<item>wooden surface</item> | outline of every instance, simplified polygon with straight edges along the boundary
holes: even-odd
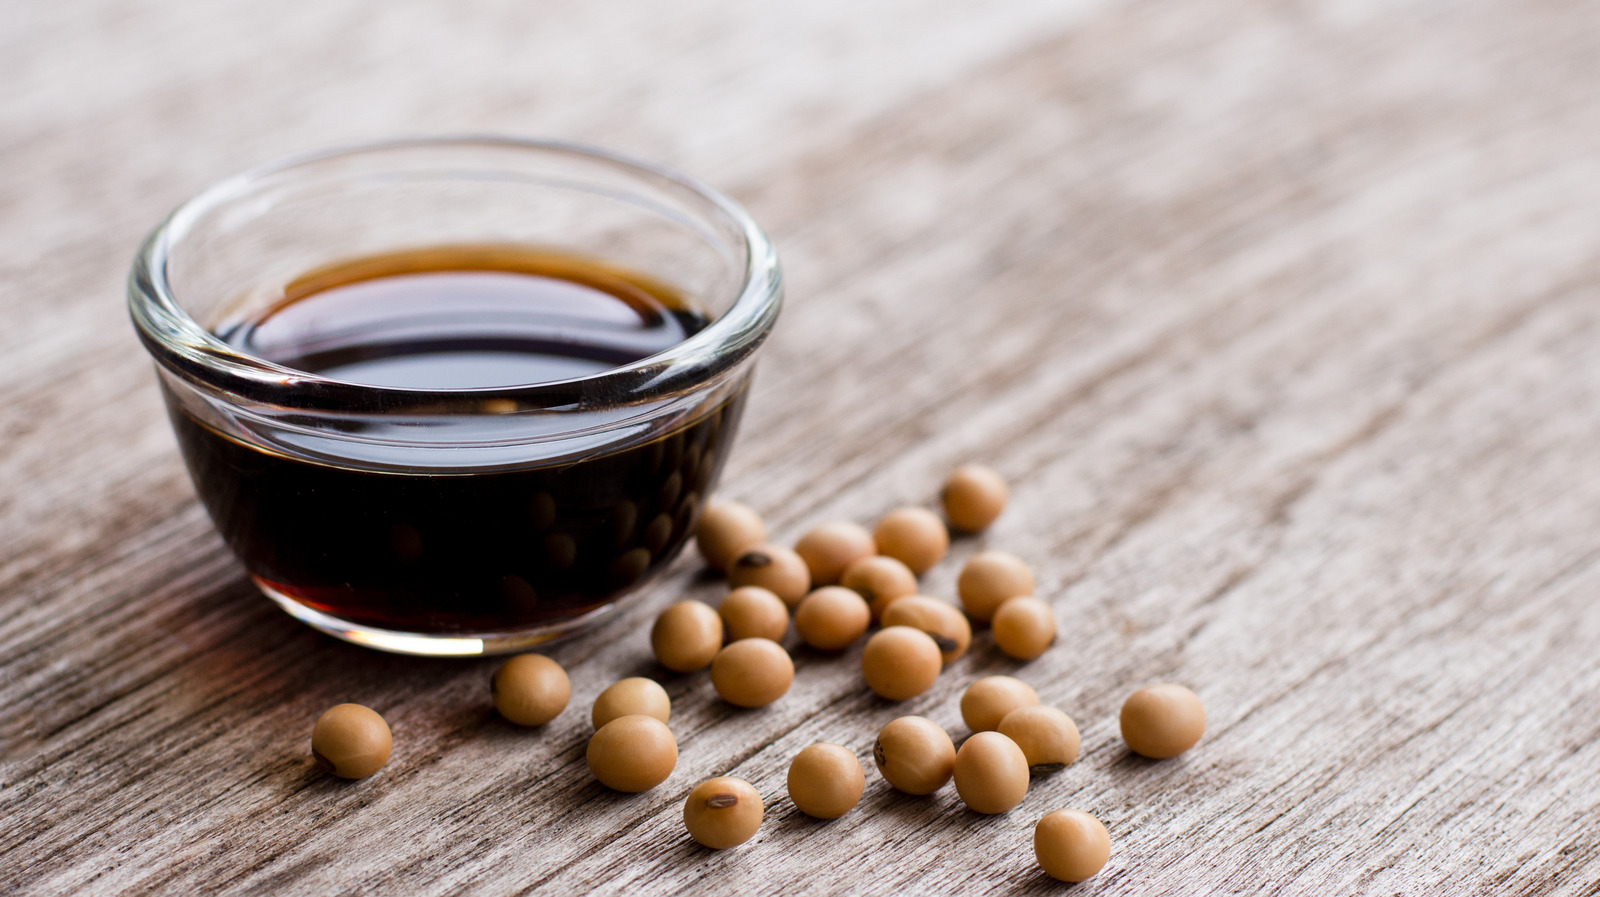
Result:
[[[1584,0],[804,3],[244,3],[13,0],[0,24],[0,670],[0,893],[1058,893],[1031,862],[1031,825],[1048,810],[1078,806],[1104,819],[1114,840],[1110,864],[1072,894],[1600,894],[1600,51],[1600,7]],[[429,661],[382,655],[314,634],[254,594],[196,503],[121,303],[134,246],[171,207],[218,177],[294,150],[401,134],[468,130],[554,135],[609,144],[698,173],[746,203],[781,248],[791,289],[721,491],[758,507],[785,541],[825,518],[869,521],[899,502],[927,502],[954,463],[981,458],[1010,477],[1016,499],[999,524],[925,579],[925,591],[951,598],[958,560],[987,545],[1028,558],[1064,627],[1056,648],[1030,665],[999,657],[986,636],[923,697],[893,706],[862,692],[855,649],[835,659],[797,650],[797,685],[772,708],[739,712],[717,701],[704,675],[666,676],[682,760],[665,785],[635,797],[606,792],[584,770],[588,702],[618,676],[655,675],[646,636],[655,609],[685,594],[715,602],[722,591],[687,554],[625,614],[552,650],[574,680],[573,706],[543,731],[512,730],[487,705],[488,661]],[[951,789],[921,800],[889,791],[873,769],[859,809],[831,824],[800,817],[784,795],[788,760],[808,742],[841,741],[867,760],[875,730],[898,714],[924,713],[962,737],[958,693],[983,673],[1015,673],[1080,722],[1085,754],[998,818],[965,813]],[[1132,688],[1161,679],[1187,682],[1206,699],[1211,724],[1199,747],[1175,761],[1141,762],[1120,745],[1114,715]],[[341,700],[372,705],[393,725],[396,753],[379,776],[353,785],[317,774],[307,753],[312,720]],[[680,802],[694,782],[717,773],[749,778],[767,798],[767,822],[752,844],[715,854],[686,840]]]

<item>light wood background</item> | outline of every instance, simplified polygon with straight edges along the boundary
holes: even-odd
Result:
[[[1048,810],[1078,806],[1105,820],[1114,841],[1110,863],[1072,894],[1600,894],[1600,5],[1584,0],[1209,0],[1190,2],[491,2],[11,0],[0,18],[0,790],[0,893],[1059,893],[1031,862],[1031,825]],[[295,150],[403,134],[460,131],[551,135],[608,144],[689,170],[744,201],[780,246],[791,288],[721,493],[753,503],[785,541],[826,518],[869,521],[900,502],[927,502],[955,463],[979,458],[1010,477],[1016,500],[999,523],[925,579],[925,591],[951,598],[958,560],[988,545],[1029,559],[1063,626],[1057,647],[1031,665],[1006,661],[984,637],[927,695],[896,707],[863,693],[854,650],[835,659],[797,650],[797,685],[778,705],[747,713],[718,702],[705,676],[667,676],[682,760],[665,785],[635,797],[605,792],[583,767],[589,701],[618,676],[652,674],[647,626],[666,601],[721,595],[688,554],[619,619],[550,651],[572,673],[574,705],[543,731],[512,730],[488,708],[489,661],[429,661],[382,655],[314,634],[254,594],[195,501],[123,306],[123,277],[138,240],[173,206],[218,177]],[[874,732],[897,714],[924,713],[962,737],[957,695],[987,673],[1015,673],[1080,722],[1085,754],[998,818],[966,813],[950,789],[924,800],[889,791],[873,769],[859,809],[830,824],[801,817],[785,797],[786,764],[808,742],[840,741],[867,761]],[[1211,725],[1199,747],[1175,761],[1141,762],[1120,745],[1114,716],[1131,689],[1161,679],[1186,682],[1206,699]],[[318,775],[307,756],[311,721],[341,700],[371,704],[392,723],[397,748],[381,774],[353,785]],[[682,832],[681,801],[694,782],[717,773],[749,778],[768,799],[758,839],[720,854],[696,848]]]

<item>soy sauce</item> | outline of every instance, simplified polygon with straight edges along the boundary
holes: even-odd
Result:
[[[716,481],[743,403],[743,390],[652,439],[550,462],[534,458],[509,470],[440,469],[435,460],[374,470],[258,444],[200,421],[168,395],[168,405],[198,493],[224,537],[259,584],[270,591],[357,625],[422,633],[510,632],[558,623],[610,602],[674,556],[693,529],[701,502]],[[466,246],[422,250],[361,259],[312,272],[292,283],[266,312],[216,329],[217,336],[250,354],[323,377],[378,386],[457,389],[522,385],[581,377],[648,357],[689,338],[710,320],[669,287],[641,275],[588,259],[520,248]]]

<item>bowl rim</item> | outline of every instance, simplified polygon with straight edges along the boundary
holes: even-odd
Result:
[[[160,366],[194,386],[245,401],[307,411],[341,411],[357,407],[417,413],[432,410],[455,414],[500,413],[488,399],[509,399],[520,412],[582,411],[652,402],[694,390],[739,365],[765,340],[778,316],[783,296],[781,268],[771,240],[740,205],[705,183],[664,166],[601,147],[573,141],[493,135],[469,134],[405,138],[348,145],[288,156],[223,179],[177,207],[147,237],[134,258],[128,284],[128,306],[139,337]],[[279,364],[233,347],[198,323],[179,303],[166,273],[172,251],[207,213],[247,197],[277,176],[329,162],[410,150],[521,151],[595,164],[641,181],[687,193],[711,216],[720,216],[738,234],[744,251],[744,272],[735,301],[700,331],[663,351],[633,362],[575,378],[518,385],[462,388],[395,387],[339,380]]]

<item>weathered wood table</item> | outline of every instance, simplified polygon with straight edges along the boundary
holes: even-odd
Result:
[[[1109,865],[1074,893],[1600,894],[1600,82],[1600,6],[1581,0],[1362,2],[952,2],[401,4],[19,0],[0,19],[0,743],[0,893],[1053,893],[1063,889],[1032,866],[1031,827],[1047,810],[1078,806],[1103,818],[1115,842]],[[313,633],[255,594],[196,503],[123,307],[123,276],[138,240],[172,206],[220,176],[291,151],[402,134],[461,131],[557,135],[615,146],[692,171],[741,199],[776,238],[789,275],[789,297],[721,492],[757,506],[783,541],[828,518],[870,521],[898,503],[930,503],[945,472],[968,458],[998,467],[1015,488],[1007,514],[924,579],[924,591],[949,598],[960,559],[988,545],[1027,557],[1063,625],[1056,648],[1028,665],[1006,660],[984,635],[926,696],[891,706],[860,687],[857,648],[835,658],[798,649],[796,687],[769,709],[739,712],[715,698],[705,675],[667,676],[649,659],[647,627],[666,601],[721,596],[689,551],[624,614],[550,651],[572,674],[573,706],[544,730],[513,730],[487,704],[491,661],[422,660],[379,654]],[[985,673],[1017,674],[1081,724],[1085,753],[1003,817],[969,814],[950,789],[920,800],[889,790],[869,764],[874,732],[895,715],[924,713],[962,737],[958,693]],[[588,703],[605,685],[632,673],[663,678],[682,757],[667,784],[637,796],[604,791],[584,769]],[[1184,681],[1205,697],[1211,724],[1198,748],[1171,762],[1133,758],[1117,736],[1116,709],[1137,685]],[[397,748],[381,774],[354,784],[319,775],[307,755],[311,721],[342,700],[372,705],[392,723]],[[785,768],[800,747],[826,739],[868,760],[868,793],[853,814],[826,824],[797,814],[785,795]],[[717,773],[747,777],[767,796],[767,822],[754,842],[717,854],[684,836],[680,803],[694,782]]]

